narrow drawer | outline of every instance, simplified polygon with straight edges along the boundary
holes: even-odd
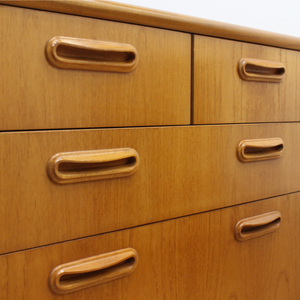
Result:
[[[195,36],[194,51],[194,124],[231,123],[270,122],[293,121],[300,121],[300,113],[299,90],[297,86],[297,82],[300,75],[300,52],[264,46],[201,36]]]
[[[295,167],[300,163],[300,124],[281,124],[173,127],[159,128],[142,128],[33,132],[0,133],[0,156],[2,160],[0,172],[0,227],[5,229],[1,234],[0,253],[4,253],[97,234],[200,212],[283,194],[300,190],[300,168]],[[270,160],[269,153],[275,154],[277,158]],[[240,154],[246,161],[239,158]],[[253,157],[258,159],[252,162]],[[276,144],[280,137],[280,143]]]
[[[26,300],[45,299],[131,299],[160,299],[176,299],[180,300],[195,299],[221,300],[225,299],[252,300],[270,299],[275,300],[294,300],[300,297],[299,279],[299,260],[300,234],[299,230],[300,200],[299,193],[290,195],[186,217],[112,233],[6,255],[0,256],[0,274],[2,279],[0,283],[2,299],[22,299]],[[262,234],[242,242],[235,239],[236,224],[253,217],[257,219],[279,212],[281,217],[264,223],[265,228],[252,227],[252,234],[257,230]],[[90,273],[87,259],[94,262],[95,270]],[[115,268],[105,268],[109,256]],[[275,225],[272,232],[267,233],[266,227]],[[116,279],[113,275],[120,271],[122,278]],[[86,282],[95,284],[87,288],[85,286]],[[76,275],[76,265],[82,273]],[[126,265],[131,274],[125,274]],[[102,260],[99,264],[98,254]]]
[[[67,128],[79,128],[190,124],[191,36],[188,34],[107,21],[20,8],[8,7],[0,5],[0,14],[1,39],[0,46],[0,66],[2,74],[0,86],[0,130]],[[101,64],[104,69],[99,70]]]

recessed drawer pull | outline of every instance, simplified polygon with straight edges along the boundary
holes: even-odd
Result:
[[[89,287],[101,284],[110,281],[115,280],[128,275],[134,271],[138,263],[138,255],[135,249],[130,248],[120,250],[91,257],[63,264],[53,269],[49,277],[49,286],[52,292],[59,294],[65,294]]]
[[[279,228],[282,218],[280,212],[276,211],[271,212],[240,220],[236,225],[235,230],[235,236],[236,240],[240,241],[244,241],[264,235],[273,232]]]
[[[137,170],[139,163],[139,155],[134,149],[128,148],[122,148],[120,149],[97,150],[87,151],[69,152],[59,153],[52,156],[47,165],[47,172],[50,179],[59,184],[65,184],[77,182],[89,181],[106,179],[123,177],[132,175]]]
[[[138,61],[138,54],[136,48],[131,45],[101,41],[58,36],[49,40],[46,46],[46,56],[50,64],[58,68],[67,69],[89,70],[94,71],[127,73],[132,71],[136,68]]]
[[[239,62],[238,68],[240,77],[244,80],[255,81],[271,82],[276,83],[282,81],[285,75],[285,67],[283,63],[264,60],[255,59],[247,58],[242,58]]]
[[[282,138],[270,138],[268,139],[262,139],[244,140],[240,142],[237,149],[237,153],[238,159],[242,162],[249,162],[267,160],[279,158],[282,154],[284,149],[284,144]]]

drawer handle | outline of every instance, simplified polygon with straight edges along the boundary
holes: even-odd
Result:
[[[51,291],[57,294],[65,294],[114,280],[127,276],[134,271],[138,263],[138,256],[137,251],[131,248],[128,248],[86,258],[60,265],[53,269],[49,276],[49,286]]]
[[[244,80],[270,82],[277,83],[282,81],[285,75],[285,67],[283,63],[264,60],[255,59],[247,58],[242,58],[239,62],[238,68],[240,77]]]
[[[276,211],[271,212],[240,220],[236,225],[235,230],[235,236],[236,240],[240,241],[244,241],[264,235],[273,232],[278,229],[279,229],[282,218],[280,212]]]
[[[49,40],[46,46],[46,56],[50,64],[57,68],[68,69],[86,70],[106,72],[112,72],[127,73],[132,71],[136,68],[138,61],[138,54],[136,49],[132,45],[101,41],[58,36]]]
[[[240,142],[237,149],[237,153],[238,159],[242,162],[247,162],[260,161],[274,159],[281,157],[284,149],[284,144],[282,138],[270,138],[268,139],[262,139],[244,140]]]
[[[128,148],[122,148],[120,149],[96,150],[58,153],[52,156],[47,165],[47,171],[48,175],[55,183],[64,184],[79,182],[125,177],[132,175],[137,170],[139,163],[139,155],[134,149]]]

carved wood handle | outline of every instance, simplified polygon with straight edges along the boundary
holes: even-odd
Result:
[[[56,183],[64,184],[87,181],[100,180],[114,178],[118,178],[132,175],[137,170],[139,163],[139,155],[134,149],[128,148],[121,148],[119,149],[98,150],[86,151],[70,152],[58,153],[51,157],[47,165],[47,172],[50,179]]]
[[[239,62],[238,68],[241,79],[251,81],[257,81],[270,82],[277,83],[282,81],[285,75],[285,67],[283,63],[279,62],[269,61],[257,59],[247,58],[242,58]]]
[[[284,144],[282,138],[270,138],[268,139],[262,139],[244,140],[240,142],[237,148],[237,153],[238,159],[242,162],[249,162],[266,160],[279,158],[282,154],[284,149]]]
[[[138,52],[132,45],[101,41],[58,36],[49,40],[46,46],[46,56],[50,64],[57,68],[85,70],[107,72],[114,72],[127,73],[132,71],[136,68],[138,61]]]
[[[130,248],[120,250],[78,260],[60,265],[53,269],[49,276],[49,286],[51,291],[57,294],[65,294],[89,287],[101,284],[110,281],[115,280],[130,274],[134,271],[138,263],[138,255],[135,249]]]
[[[273,232],[279,228],[282,218],[280,212],[276,211],[267,213],[240,220],[236,225],[235,230],[235,236],[236,240],[240,241],[244,241],[264,235]]]

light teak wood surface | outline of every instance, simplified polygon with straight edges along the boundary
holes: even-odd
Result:
[[[300,124],[289,124],[240,125],[226,126],[207,126],[117,129],[8,133],[0,133],[0,156],[2,160],[2,167],[0,171],[0,215],[0,227],[6,229],[1,232],[0,252],[4,253],[130,227],[260,199],[300,190],[300,169],[295,167],[300,163]],[[139,166],[135,173],[128,177],[62,185],[51,182],[45,169],[49,160],[56,153],[111,149],[132,148],[139,154]],[[237,156],[238,146],[241,141],[248,139],[258,139],[280,137],[284,142],[285,148],[282,156],[278,159],[247,163],[240,162]]]
[[[0,67],[3,73],[0,90],[0,130],[53,129],[82,128],[76,131],[0,132],[0,216],[1,237],[0,250],[0,300],[100,299],[190,300],[202,298],[210,300],[296,300],[299,296],[299,234],[300,194],[293,194],[239,206],[235,205],[269,197],[299,191],[300,163],[299,124],[237,125],[91,130],[95,127],[111,127],[191,124],[191,112],[195,124],[294,121],[300,121],[297,82],[300,70],[298,52],[206,37],[195,36],[193,44],[191,37],[193,33],[258,43],[300,50],[298,39],[210,21],[96,0],[10,1],[0,0],[1,3],[67,13],[67,15],[0,5]],[[238,159],[240,145],[249,140],[269,140],[274,138],[281,141],[279,145],[261,144],[258,150],[250,143],[250,154],[257,158],[261,152],[277,152],[277,159],[245,163]],[[255,79],[271,79],[277,83],[247,81]],[[124,155],[124,149],[135,149],[133,156]],[[147,27],[113,22],[126,22],[151,26]],[[209,210],[216,210],[196,215],[190,215]],[[195,97],[191,99],[191,89]]]
[[[131,23],[192,33],[225,38],[235,40],[286,48],[300,50],[300,40],[298,37],[288,36],[276,33],[259,30],[200,18],[167,12],[120,3],[110,2],[112,1],[90,0],[87,1],[69,0],[28,1],[24,0],[19,1],[11,0],[0,0],[0,3],[6,4],[52,11],[104,19],[119,21],[127,23]]]
[[[288,196],[281,197],[177,219],[98,236],[7,255],[0,255],[1,299],[46,300],[62,299],[67,300],[125,299],[140,300],[166,299],[187,300],[205,299],[210,300],[296,300],[300,293],[299,253],[300,243],[299,221],[300,207],[300,194],[293,194]],[[67,295],[58,296],[51,292],[48,285],[48,277],[53,268],[59,265],[88,257],[126,248],[133,247],[139,255],[139,264],[132,274],[117,280],[71,293]],[[242,219],[278,210],[282,216],[282,222],[279,230],[244,242],[239,242],[234,239],[235,224]]]
[[[8,75],[1,78],[0,100],[0,111],[5,112],[5,117],[0,118],[0,130],[103,127],[184,124],[190,124],[190,89],[191,67],[191,36],[187,34],[138,26],[73,16],[5,6],[0,5],[0,25],[1,29],[0,48],[0,67],[3,73]],[[126,74],[102,72],[58,69],[48,63],[45,53],[45,48],[48,41],[57,36],[71,37],[75,38],[129,44],[136,48],[139,56],[139,61],[135,70]]]
[[[195,44],[194,51],[195,55],[194,66],[194,123],[199,124],[268,122],[300,121],[300,103],[298,100],[300,93],[298,82],[300,74],[300,54],[296,51],[286,50],[214,38],[199,36],[195,36]],[[282,63],[285,67],[285,76],[283,80],[277,83],[246,81],[241,79],[238,70],[239,61],[243,58],[247,58],[272,61]]]

